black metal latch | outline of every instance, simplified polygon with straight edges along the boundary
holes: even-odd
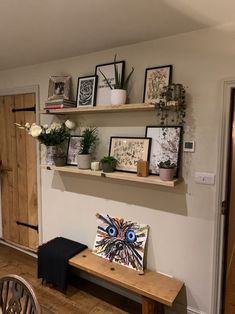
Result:
[[[35,225],[25,223],[18,221],[16,221],[16,224],[19,225],[33,229],[37,231],[38,233],[38,225],[35,226]]]
[[[13,112],[27,111],[31,111],[36,112],[36,105],[32,106],[34,107],[22,108],[13,108],[12,111]]]

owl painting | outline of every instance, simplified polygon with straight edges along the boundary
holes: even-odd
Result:
[[[145,243],[146,243],[148,232],[148,226],[125,220],[117,217],[115,218],[105,215],[97,214],[98,224],[96,237],[94,246],[93,251],[96,255],[100,256],[109,260],[134,269],[139,271],[143,271],[143,263]]]

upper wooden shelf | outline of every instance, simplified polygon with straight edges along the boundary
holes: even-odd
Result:
[[[110,173],[104,173],[101,171],[93,171],[89,169],[87,170],[82,170],[75,166],[55,166],[41,165],[41,168],[44,169],[49,170],[53,170],[61,172],[71,173],[79,175],[83,175],[100,177],[113,179],[120,180],[136,182],[146,184],[156,185],[170,187],[174,187],[180,181],[179,179],[175,179],[172,181],[164,181],[160,180],[159,176],[151,175],[147,177],[138,177],[136,173],[130,173],[117,171]]]
[[[138,104],[132,104],[114,105],[100,106],[102,105],[92,107],[82,108],[75,108],[55,109],[46,109],[40,110],[40,113],[45,114],[70,114],[75,113],[79,114],[84,113],[99,113],[118,112],[139,111],[151,111],[155,109],[155,105],[151,104],[140,103]]]

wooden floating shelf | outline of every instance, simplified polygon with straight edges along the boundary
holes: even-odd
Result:
[[[140,103],[138,104],[130,104],[116,105],[98,106],[83,108],[73,108],[53,109],[46,109],[40,110],[40,113],[45,114],[71,114],[75,113],[79,114],[86,113],[99,113],[120,112],[141,111],[152,111],[155,109],[155,105],[151,104]]]
[[[53,166],[41,165],[41,169],[52,170],[62,172],[71,173],[79,175],[95,176],[98,177],[114,179],[119,180],[129,181],[141,183],[146,184],[156,185],[170,187],[174,187],[180,181],[179,179],[175,179],[172,181],[164,181],[160,180],[159,176],[151,175],[147,177],[138,177],[136,173],[132,173],[122,172],[116,171],[112,173],[104,173],[101,171],[84,170],[80,169],[75,166]]]

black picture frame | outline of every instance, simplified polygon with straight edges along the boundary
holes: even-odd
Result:
[[[118,68],[118,73],[120,73],[121,77],[121,81],[123,84],[125,72],[125,61],[118,61],[114,63],[115,62],[97,65],[96,64],[95,73],[98,77],[97,86],[96,105],[99,106],[106,105],[110,105],[110,88],[107,83],[100,71],[101,70],[112,85],[116,84],[115,83],[115,77],[114,64],[116,64]]]
[[[151,138],[143,137],[131,137],[111,136],[110,139],[109,151],[109,155],[114,157],[119,161],[115,169],[115,170],[120,171],[137,173],[137,161],[141,160],[148,161],[150,157]]]
[[[81,107],[91,107],[95,106],[96,102],[96,94],[97,82],[98,78],[97,75],[92,75],[88,76],[78,77],[77,90],[76,101],[76,105],[78,108]]]
[[[70,135],[68,146],[67,155],[66,164],[69,165],[78,166],[77,157],[78,154],[80,150],[80,145],[79,145],[82,138],[82,136],[76,135],[72,135],[71,137]]]
[[[159,175],[159,168],[158,166],[159,162],[168,160],[168,158],[171,162],[176,164],[176,171],[174,177],[177,178],[179,173],[180,157],[182,141],[183,127],[178,125],[176,126],[146,126],[145,136],[152,139],[151,146],[151,150],[149,164],[149,170],[150,174]]]
[[[150,103],[154,104],[157,102],[157,98],[159,98],[162,87],[166,86],[170,84],[171,84],[173,67],[172,65],[166,65],[164,66],[146,68],[145,73],[144,89],[143,98],[143,103]]]

